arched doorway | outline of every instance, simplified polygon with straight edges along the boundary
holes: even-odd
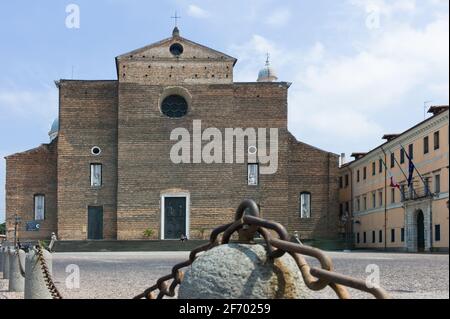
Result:
[[[424,215],[422,210],[419,210],[417,213],[417,238],[418,252],[424,252],[425,250],[425,236],[424,219]]]

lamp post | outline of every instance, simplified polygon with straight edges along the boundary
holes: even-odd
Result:
[[[17,245],[18,237],[18,225],[20,224],[21,220],[21,218],[16,214],[14,218],[14,247],[18,246]]]

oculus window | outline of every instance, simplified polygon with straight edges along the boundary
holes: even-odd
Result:
[[[188,110],[188,104],[186,100],[181,96],[177,95],[170,95],[164,99],[161,105],[161,112],[165,115],[171,118],[179,118],[183,117],[187,114]]]

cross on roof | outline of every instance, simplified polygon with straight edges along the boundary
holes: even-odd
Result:
[[[177,11],[175,11],[175,15],[171,17],[171,18],[175,20],[175,27],[179,26],[178,25],[178,20],[181,19],[181,18],[182,17],[177,15]]]
[[[269,66],[270,64],[270,53],[267,53],[266,64],[266,66]]]

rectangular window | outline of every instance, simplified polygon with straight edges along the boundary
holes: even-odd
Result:
[[[391,202],[392,204],[396,203],[395,192],[395,188],[391,188]]]
[[[435,225],[435,241],[439,242],[440,240],[441,242],[441,226],[439,225]]]
[[[409,152],[409,157],[412,159],[414,159],[414,146],[415,145],[411,144],[409,146],[408,154]]]
[[[441,186],[440,175],[435,175],[435,181],[434,185],[435,190],[435,194],[439,194],[441,191]]]
[[[367,235],[365,231],[363,234],[363,243],[367,243]]]
[[[376,200],[376,193],[372,193],[372,208],[376,208],[377,203]]]
[[[361,205],[359,197],[356,202],[357,206],[357,210],[358,212],[361,211]]]
[[[372,176],[375,176],[376,174],[376,164],[374,161],[372,164]]]
[[[405,242],[405,228],[401,228],[401,242]]]
[[[302,219],[312,218],[311,217],[311,193],[307,192],[304,192],[300,194],[300,215]]]
[[[405,192],[405,188],[406,186],[407,185],[403,184],[401,185],[400,186],[401,200],[404,201],[405,199],[405,194],[406,196]]]
[[[344,204],[341,204],[339,205],[340,209],[340,216],[343,216],[344,212]]]
[[[367,169],[365,166],[363,169],[363,179],[366,180],[367,178]]]
[[[395,236],[395,229],[391,229],[391,242],[394,243],[396,241]]]
[[[383,161],[381,158],[379,161],[379,173],[382,173],[383,172],[383,168],[384,164],[383,166]]]
[[[363,200],[363,210],[366,211],[367,209],[367,197],[364,197]]]
[[[357,182],[360,182],[360,170],[357,170]]]
[[[90,181],[91,187],[98,187],[102,186],[102,164],[91,164],[90,167],[91,168],[90,175]]]
[[[360,245],[360,233],[357,233],[356,240],[358,245],[359,243]]]
[[[34,198],[34,218],[36,221],[40,221],[45,219],[45,195],[35,195]]]
[[[350,202],[346,202],[345,205],[345,213],[348,214],[350,213]]]
[[[343,186],[343,179],[342,175],[339,179],[339,186],[342,190]]]
[[[424,154],[428,154],[429,152],[429,138],[427,135],[425,138],[424,136],[423,145],[424,149],[423,147]]]
[[[372,231],[372,243],[376,243],[376,232],[374,231]]]
[[[259,164],[248,164],[248,185],[251,186],[255,186],[259,185]]]
[[[438,131],[434,133],[434,150],[438,150],[440,147],[440,132]]]
[[[390,162],[391,160],[391,168],[394,168],[395,166],[395,153],[391,153],[390,158],[391,156]]]
[[[405,162],[405,153],[403,147],[400,151],[400,164],[406,163]]]
[[[379,243],[383,243],[383,233],[381,229],[379,232]]]
[[[349,174],[345,175],[345,187],[348,187],[349,185],[349,175],[347,175]]]
[[[383,205],[383,193],[381,190],[379,193],[379,206],[382,207]]]

